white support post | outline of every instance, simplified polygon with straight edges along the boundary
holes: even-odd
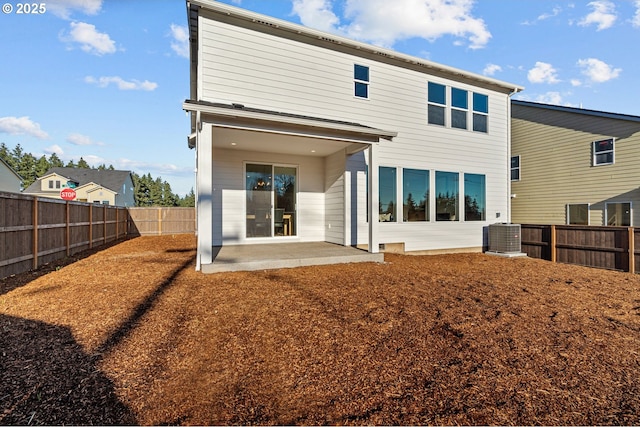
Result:
[[[377,153],[377,144],[371,144],[368,149],[369,153],[368,178],[369,203],[368,210],[369,235],[368,250],[371,253],[379,253],[379,239],[378,235],[379,225],[379,217],[378,213],[379,209],[379,171]]]
[[[212,244],[213,240],[212,231],[213,227],[212,182],[213,154],[212,147],[213,139],[212,125],[205,123],[197,123],[198,128],[196,138],[197,162],[197,175],[196,182],[198,198],[197,205],[197,264],[196,269],[200,270],[202,264],[211,264],[213,261],[213,249]]]

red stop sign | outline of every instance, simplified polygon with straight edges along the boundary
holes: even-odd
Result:
[[[76,197],[76,193],[73,189],[69,188],[66,188],[60,191],[60,197],[64,200],[74,200]]]

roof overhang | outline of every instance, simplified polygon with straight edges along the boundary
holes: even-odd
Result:
[[[197,127],[204,123],[211,123],[216,130],[213,143],[215,147],[233,149],[304,155],[325,156],[343,149],[350,153],[357,152],[383,139],[390,140],[397,136],[397,132],[383,130],[355,123],[301,115],[249,108],[243,106],[200,102],[188,100],[182,105],[186,111],[194,113],[198,118],[195,122]],[[195,147],[196,135],[195,130],[188,138],[190,148]],[[256,138],[256,132],[261,135]]]
[[[477,86],[487,88],[508,94],[512,94],[524,90],[523,86],[499,80],[417,57],[405,54],[389,49],[357,41],[334,34],[312,29],[308,27],[211,0],[187,0],[187,9],[192,47],[192,72],[197,62],[197,30],[200,8],[208,12],[207,16],[223,22],[230,22],[234,24],[266,33],[274,34],[306,43],[324,47],[375,60],[459,81],[464,81]]]

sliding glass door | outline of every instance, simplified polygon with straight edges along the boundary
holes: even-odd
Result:
[[[297,171],[296,167],[265,164],[246,164],[245,182],[246,198],[246,238],[263,237],[292,236],[296,235],[296,213]]]

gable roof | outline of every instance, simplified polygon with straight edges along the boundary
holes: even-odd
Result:
[[[25,193],[40,191],[40,181],[45,177],[52,174],[56,174],[75,182],[80,186],[93,182],[106,188],[116,193],[120,193],[122,187],[131,175],[131,171],[111,170],[104,170],[84,168],[55,167],[48,170],[45,175],[37,180],[24,190]]]
[[[17,177],[20,182],[22,182],[23,179],[22,178],[8,163],[1,158],[0,159],[0,163],[2,164],[11,172]]]
[[[640,116],[637,116],[625,114],[600,111],[580,108],[540,103],[535,102],[512,99],[512,105],[521,106],[544,109],[591,116],[636,122],[640,122]]]

